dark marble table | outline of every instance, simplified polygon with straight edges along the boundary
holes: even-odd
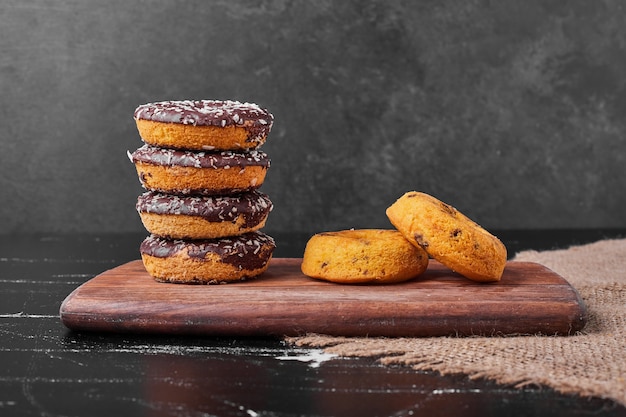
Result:
[[[400,367],[381,366],[375,359],[327,359],[321,351],[293,347],[278,339],[146,336],[119,334],[74,333],[65,328],[57,316],[61,302],[76,287],[103,271],[138,257],[138,245],[144,235],[49,235],[0,237],[0,416],[343,416],[469,415],[492,416],[625,416],[626,408],[608,400],[559,394],[546,387],[530,386],[519,389],[482,380],[471,380],[462,375],[447,376]],[[505,231],[498,233],[512,254],[523,249],[547,249],[594,241],[606,237],[626,237],[624,230]],[[274,235],[278,244],[276,257],[301,257],[307,235]]]

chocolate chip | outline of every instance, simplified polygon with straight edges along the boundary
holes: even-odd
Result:
[[[414,233],[414,238],[417,244],[423,247],[428,247],[429,245],[427,241],[425,240],[423,235],[418,233]]]
[[[456,209],[453,207],[449,205],[442,202],[441,205],[442,210],[447,213],[453,216],[456,216]]]

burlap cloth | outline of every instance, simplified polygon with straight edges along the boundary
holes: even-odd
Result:
[[[291,343],[298,346],[322,348],[328,353],[346,357],[378,357],[383,364],[404,364],[419,370],[437,371],[443,374],[461,373],[473,378],[488,378],[499,383],[521,387],[529,384],[548,386],[560,392],[612,399],[626,406],[626,248],[625,240],[604,240],[567,249],[540,252],[526,251],[517,254],[513,260],[536,262],[545,265],[565,278],[578,290],[588,309],[589,320],[582,332],[568,336],[458,337],[406,338],[355,338],[335,337],[316,334],[286,339]]]

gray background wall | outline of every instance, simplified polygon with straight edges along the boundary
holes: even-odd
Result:
[[[264,188],[276,205],[265,230],[314,232],[354,227],[390,227],[384,209],[407,190],[423,190],[453,205],[489,229],[626,227],[625,205],[626,5],[622,0],[591,1],[458,1],[250,1],[2,0],[0,8],[0,232],[110,232],[143,230],[133,204],[142,190],[125,152],[141,146],[131,115],[136,105],[167,99],[215,98],[256,102],[272,111],[277,122],[264,148],[273,161]]]

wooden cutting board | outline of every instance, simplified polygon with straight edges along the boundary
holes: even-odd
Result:
[[[434,260],[423,275],[411,281],[387,285],[342,285],[311,279],[300,272],[301,258],[279,258],[272,260],[266,273],[254,280],[221,285],[190,285],[158,283],[149,276],[139,259],[102,273],[74,290],[62,303],[59,313],[63,322],[70,329],[84,331],[246,336],[291,336],[309,333],[350,336],[391,336],[499,335],[526,334],[568,335],[582,329],[586,320],[586,309],[577,291],[564,279],[552,271],[536,263],[509,262],[500,282],[487,284],[473,282],[454,273]]]

